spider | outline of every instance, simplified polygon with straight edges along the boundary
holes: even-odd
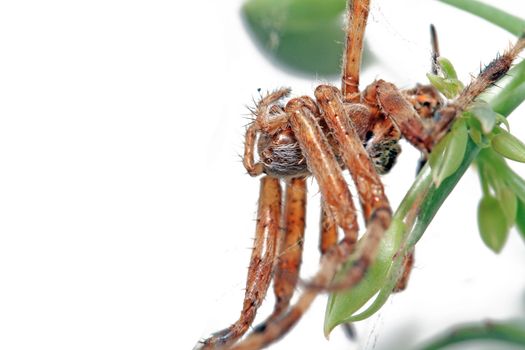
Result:
[[[307,96],[293,98],[284,103],[291,91],[287,88],[278,89],[262,97],[253,109],[254,121],[246,130],[243,164],[250,176],[264,175],[261,179],[255,239],[248,272],[244,301],[239,319],[227,328],[198,343],[194,349],[259,349],[270,344],[286,334],[301,317],[318,294],[323,291],[345,289],[360,282],[374,259],[379,244],[391,221],[392,211],[379,176],[391,170],[400,151],[398,141],[403,137],[423,153],[423,160],[430,153],[433,147],[448,131],[452,123],[480,94],[506,74],[518,54],[525,46],[525,36],[521,37],[514,46],[492,61],[454,100],[444,101],[432,85],[418,85],[413,89],[402,91],[392,84],[383,80],[376,80],[361,91],[359,87],[359,76],[364,33],[371,0],[349,0],[347,6],[347,25],[341,89],[328,85],[320,85],[314,90],[315,99]],[[305,229],[306,179],[312,175],[318,183],[321,194],[320,252],[322,256],[319,270],[309,282],[295,304],[291,305],[291,299],[299,282],[299,270],[302,258],[302,245]],[[357,212],[348,186],[343,177],[343,170],[349,170],[356,187],[366,226],[366,238],[357,252],[357,258],[343,280],[336,283],[332,282],[334,275],[351,254],[355,253],[358,234]],[[273,279],[276,300],[273,312],[244,339],[240,340],[249,329]],[[397,290],[403,290],[414,258],[409,254],[405,259],[405,271],[398,281]],[[436,34],[432,29],[434,72],[438,53]],[[286,184],[283,204],[281,183]],[[343,238],[339,239],[338,230],[342,230]]]

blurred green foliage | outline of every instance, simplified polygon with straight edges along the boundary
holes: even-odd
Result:
[[[346,2],[345,0],[248,0],[242,8],[242,15],[249,30],[258,45],[266,55],[294,71],[306,74],[315,74],[323,76],[339,76],[341,71],[341,59],[344,46],[343,14]],[[370,55],[365,51],[363,61],[369,59]]]

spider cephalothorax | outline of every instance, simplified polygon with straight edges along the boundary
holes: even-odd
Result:
[[[400,152],[398,141],[403,137],[426,156],[449,129],[452,122],[484,91],[507,72],[515,58],[525,46],[525,38],[521,38],[514,46],[492,62],[453,100],[445,102],[434,87],[425,85],[402,91],[391,83],[378,79],[361,91],[359,87],[359,72],[365,24],[367,20],[370,0],[348,0],[348,23],[341,89],[328,85],[320,85],[315,89],[314,98],[303,96],[289,99],[290,89],[282,88],[263,96],[252,111],[255,118],[247,130],[243,163],[249,174],[255,177],[262,174],[256,233],[248,274],[244,303],[239,319],[232,325],[197,344],[197,349],[259,349],[282,337],[300,318],[319,292],[350,287],[360,282],[374,260],[380,242],[392,219],[392,211],[378,174],[389,172]],[[314,176],[320,190],[322,206],[320,244],[322,257],[319,270],[306,287],[294,305],[289,305],[298,282],[305,226],[306,184],[305,177]],[[248,331],[273,279],[276,302],[273,313],[244,340],[236,342]],[[356,250],[358,231],[357,212],[348,185],[343,176],[344,169],[348,169],[355,184],[366,227],[366,234]],[[408,254],[405,258],[405,270],[398,282],[396,290],[404,289],[413,260],[412,254]],[[333,283],[333,276],[352,253],[354,262],[344,277]],[[433,71],[438,54],[436,35],[432,30],[434,44]],[[287,185],[283,200],[281,180]],[[338,230],[344,235],[339,239]]]

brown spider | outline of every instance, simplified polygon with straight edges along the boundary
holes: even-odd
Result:
[[[361,91],[359,89],[359,75],[364,31],[368,16],[370,0],[348,0],[348,22],[341,91],[334,86],[320,85],[315,89],[315,100],[307,96],[290,99],[285,106],[282,101],[290,95],[290,89],[282,88],[266,95],[257,104],[253,112],[255,119],[247,130],[243,164],[251,176],[263,175],[261,182],[255,241],[248,273],[245,296],[240,318],[229,327],[198,343],[195,349],[259,349],[282,337],[300,318],[320,291],[349,288],[361,280],[374,259],[379,243],[390,224],[392,212],[379,175],[389,171],[400,152],[398,141],[402,136],[426,156],[437,142],[445,135],[454,119],[468,107],[478,95],[507,73],[515,58],[525,46],[525,37],[520,38],[514,46],[490,63],[462,92],[455,100],[444,102],[433,86],[419,85],[414,89],[400,91],[392,84],[378,79]],[[293,306],[289,304],[298,283],[305,223],[306,189],[305,177],[314,176],[320,188],[322,207],[320,248],[322,256],[320,268]],[[345,278],[335,285],[331,282],[335,273],[355,250],[358,233],[357,215],[350,191],[343,177],[343,169],[348,169],[356,186],[366,225],[366,238],[357,253],[357,258]],[[276,300],[274,312],[242,341],[237,342],[249,329],[264,298],[272,278]],[[412,256],[406,256],[405,271],[396,289],[404,289],[413,260]],[[287,184],[283,207],[281,204],[281,178]],[[438,54],[436,38],[433,30],[434,62]],[[344,237],[338,241],[338,228],[343,231]],[[259,161],[254,159],[256,145]],[[285,230],[280,231],[281,219]]]

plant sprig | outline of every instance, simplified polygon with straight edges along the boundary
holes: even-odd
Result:
[[[383,257],[372,265],[370,270],[377,269],[383,271],[383,275],[366,276],[363,287],[359,284],[350,290],[331,294],[328,301],[325,319],[325,334],[329,333],[336,325],[359,320],[369,316],[379,309],[386,301],[403,271],[403,260],[412,250],[445,200],[463,175],[474,161],[482,149],[487,148],[487,152],[498,152],[507,157],[518,160],[525,150],[516,138],[498,126],[499,123],[509,127],[505,119],[525,98],[525,60],[509,71],[508,77],[501,82],[504,87],[494,95],[486,94],[487,103],[478,102],[465,112],[455,124],[450,132],[436,147],[434,155],[420,173],[395,214],[393,219],[394,225],[386,232],[387,240],[391,240],[395,237],[399,248],[391,257],[391,262],[384,258],[385,251],[380,250],[379,255]],[[525,220],[515,213],[525,212],[525,201],[517,201],[515,207],[508,189],[520,189],[525,196],[525,181],[515,174],[507,166],[508,171],[496,175],[506,174],[506,188],[500,184],[498,194],[498,205],[501,209],[497,216],[499,223],[495,233],[487,226],[492,224],[481,223],[480,228],[483,241],[494,251],[499,251],[503,246],[511,226],[515,223],[521,234],[525,236]],[[428,78],[453,97],[461,85],[449,60],[440,60],[442,76],[432,76]],[[487,211],[495,206],[492,199],[482,199],[482,210]],[[360,308],[377,294],[376,298],[370,306],[356,315]],[[415,221],[407,223],[407,218],[417,212]],[[424,198],[419,205],[415,205],[418,198]],[[496,141],[494,148],[493,140],[501,137],[505,138]],[[502,199],[506,204],[500,205]],[[340,274],[346,273],[343,268]]]

